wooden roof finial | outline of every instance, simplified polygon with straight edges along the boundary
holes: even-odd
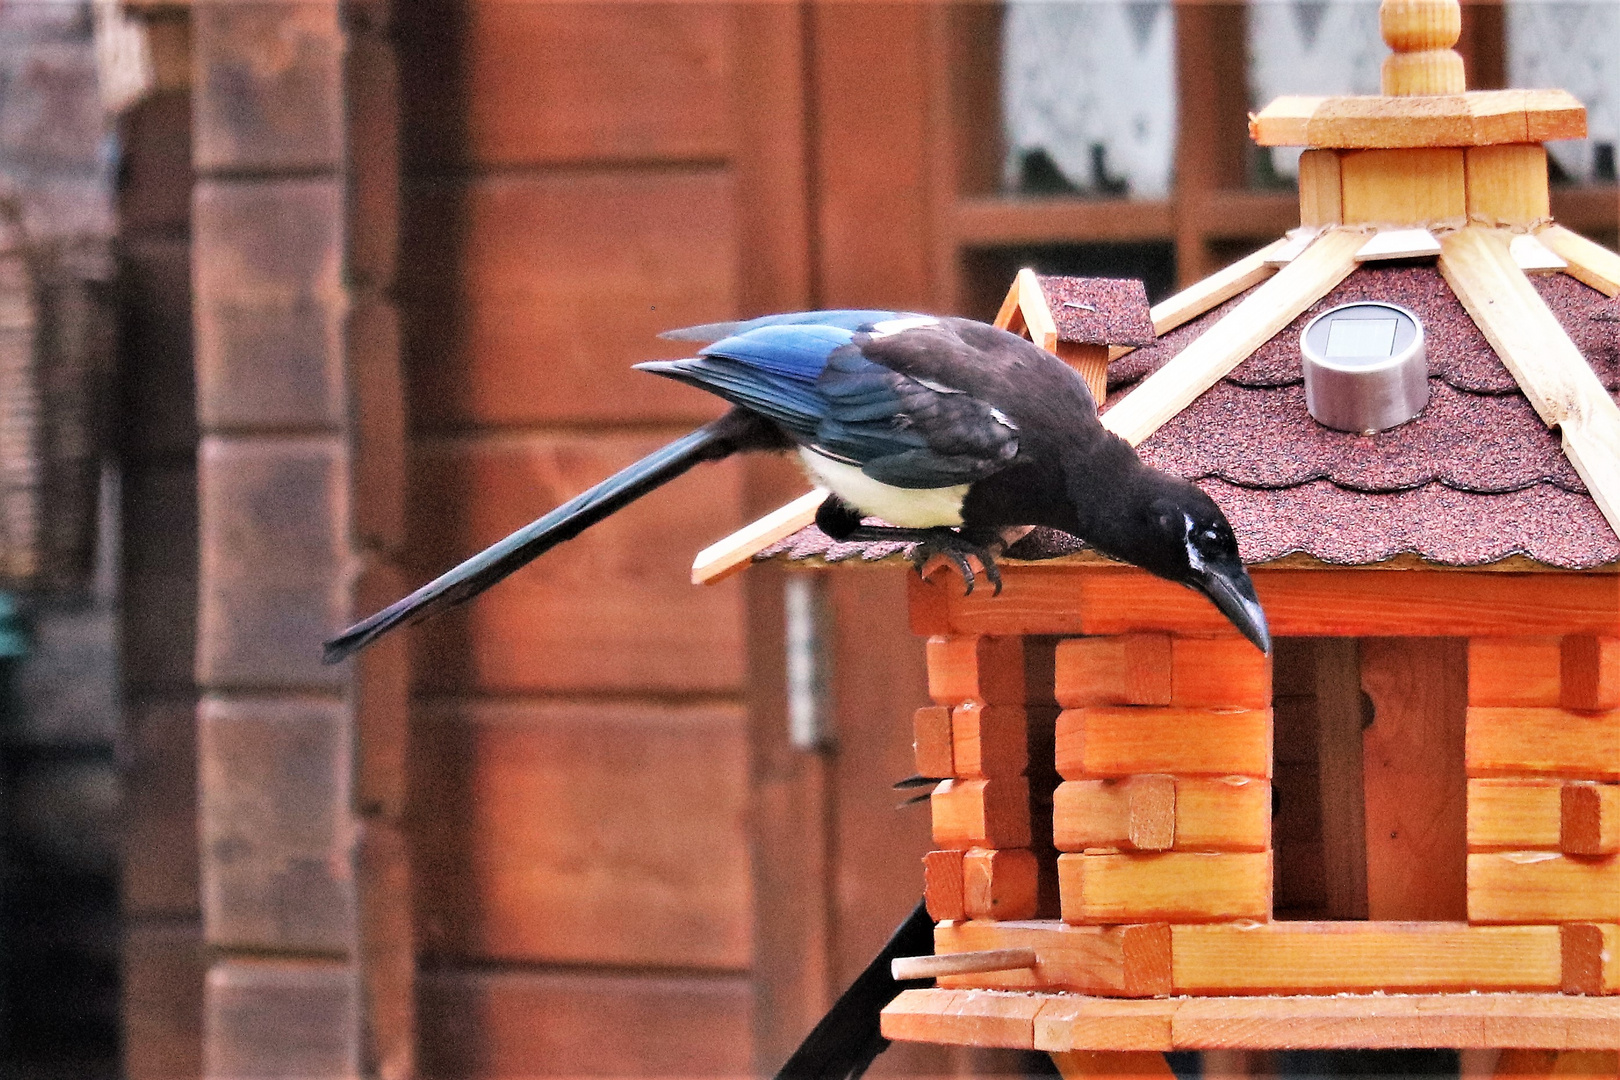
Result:
[[[1461,30],[1460,0],[1381,0],[1380,27],[1384,41],[1394,52],[1382,61],[1381,88],[1383,94],[1393,96],[1459,94],[1465,91],[1466,83],[1463,60],[1453,47],[1459,39]]]

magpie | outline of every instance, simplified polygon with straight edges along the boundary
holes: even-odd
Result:
[[[1009,332],[971,320],[892,311],[840,310],[784,314],[668,332],[667,339],[706,343],[693,358],[639,363],[635,367],[713,392],[733,405],[727,413],[621,471],[324,644],[327,663],[340,661],[395,627],[410,624],[483,591],[528,562],[698,464],[749,451],[794,451],[813,480],[832,493],[815,515],[818,526],[835,540],[910,542],[918,568],[937,553],[960,567],[968,592],[974,586],[973,555],[999,594],[1001,581],[995,560],[1008,527],[1045,526],[1071,534],[1102,553],[1203,593],[1256,647],[1269,652],[1269,631],[1230,525],[1213,500],[1193,483],[1146,466],[1126,442],[1104,429],[1086,382],[1056,356]]]

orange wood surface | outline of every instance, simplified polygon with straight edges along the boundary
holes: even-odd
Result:
[[[1562,989],[1566,994],[1603,995],[1620,993],[1620,925],[1613,924],[1573,923],[1559,926],[1562,948]]]
[[[1562,780],[1544,779],[1472,779],[1468,781],[1467,812],[1468,850],[1475,851],[1559,850],[1560,841]]]
[[[943,706],[924,706],[915,711],[913,717],[913,746],[916,775],[924,777],[943,778],[955,775],[951,718],[951,710]]]
[[[408,204],[407,240],[433,255],[412,268],[402,284],[413,423],[420,429],[464,429],[472,424],[515,425],[543,422],[618,424],[659,420],[687,424],[717,416],[724,406],[712,396],[630,368],[639,360],[689,355],[686,344],[659,341],[655,334],[670,328],[729,317],[735,313],[735,184],[725,169],[659,169],[488,175],[459,184],[426,182]],[[709,537],[716,540],[741,520]]]
[[[1116,926],[1071,926],[1055,921],[1034,922],[969,922],[935,929],[935,953],[969,952],[1011,948],[1034,948],[1038,958],[1036,967],[941,979],[941,987],[1058,988],[1100,995],[1135,997],[1161,995],[1171,990],[1171,940],[1169,927],[1163,923]]]
[[[1361,683],[1375,706],[1375,722],[1363,732],[1363,779],[1365,803],[1367,886],[1367,917],[1374,920],[1466,919],[1466,774],[1464,766],[1464,725],[1467,689],[1466,643],[1459,639],[1367,639],[1360,643]]]
[[[1620,922],[1620,856],[1589,858],[1541,852],[1509,853],[1476,853],[1468,855],[1468,919],[1475,923],[1590,922]]]
[[[1473,707],[1467,711],[1467,767],[1469,776],[1553,774],[1577,778],[1620,780],[1620,713],[1580,713],[1554,708],[1495,708]]]
[[[1271,769],[1271,709],[1211,710],[1125,706],[1067,709],[1058,715],[1056,733],[1056,768],[1065,779],[1129,775],[1134,773],[1233,774],[1268,777]]]
[[[741,466],[734,461],[707,467],[647,497],[518,573],[466,606],[424,625],[418,637],[417,686],[434,692],[625,691],[664,693],[738,693],[742,689],[744,661],[741,584],[736,581],[696,590],[685,579],[691,554],[741,518]],[[666,442],[666,436],[641,434],[609,436],[529,435],[498,439],[435,439],[417,449],[416,501],[437,511],[412,515],[420,578],[425,581]],[[693,492],[701,492],[704,512],[692,513]]]
[[[964,865],[965,851],[960,848],[929,852],[924,858],[924,891],[926,904],[930,917],[937,922],[959,920],[965,917],[965,869]]]
[[[961,636],[929,638],[927,646],[929,696],[938,704],[954,706],[971,700],[989,704],[1016,705],[1025,703],[1027,696],[1025,686],[1025,651],[1023,639],[1015,635],[1003,637],[965,635]]]
[[[1620,785],[1576,781],[1565,784],[1561,791],[1560,808],[1560,850],[1567,854],[1591,856],[1613,855],[1620,852]]]
[[[1110,637],[1071,638],[1059,642],[1056,649],[1056,701],[1064,707],[1103,705],[1171,705],[1171,640],[1167,634],[1136,634]]]
[[[1269,918],[1271,895],[1271,853],[1170,853],[1126,854],[1060,854],[1058,861],[1063,920],[1077,925],[1134,921],[1196,921]]]
[[[992,779],[947,780],[938,786],[930,797],[934,843],[945,848],[997,847],[1027,847],[1031,841],[1031,818],[1028,780],[1022,777],[1001,777]]]
[[[1086,1077],[1127,1077],[1172,1079],[1175,1075],[1162,1053],[1147,1051],[1083,1051],[1062,1051],[1051,1054],[1053,1064],[1065,1080],[1081,1080]]]
[[[1274,636],[1534,636],[1612,632],[1620,622],[1620,575],[1453,571],[1261,569],[1252,574]],[[1004,566],[1005,589],[997,599],[982,590],[964,598],[957,577],[941,574],[921,586],[929,626],[947,625],[955,633],[1099,635],[1154,631],[1225,636],[1233,631],[1208,601],[1182,587],[1130,568],[1047,565]]]
[[[1560,940],[1557,926],[1473,927],[1461,922],[1339,922],[1282,922],[1242,925],[1173,926],[1172,930],[1173,984],[1177,993],[1218,994],[1416,992],[1486,990],[1550,990],[1560,988]]]
[[[1573,635],[1563,639],[1561,652],[1562,668],[1562,704],[1565,708],[1591,711],[1620,709],[1620,638],[1588,635]]]
[[[1468,640],[1468,705],[1492,707],[1530,706],[1556,706],[1560,704],[1561,639],[1556,637],[1478,637]]]
[[[1025,772],[1030,760],[1028,711],[1021,705],[982,705],[975,701],[956,706],[951,713],[953,775],[961,777],[985,777],[1016,776]]]
[[[1024,1049],[1034,1049],[1034,1017],[1044,1004],[1040,998],[1026,995],[994,994],[971,990],[905,990],[884,1008],[881,1022],[883,1035],[891,1040]]]
[[[1013,920],[1034,918],[1037,909],[1039,871],[1036,856],[1030,850],[1021,848],[989,849],[972,847],[963,857],[963,905],[966,917],[974,919]]]
[[[1055,788],[1053,806],[1053,844],[1059,851],[1082,851],[1089,848],[1116,848],[1141,851],[1168,850],[1175,844],[1177,801],[1176,780],[1171,776],[1147,774],[1120,778],[1065,781]]]
[[[416,927],[421,947],[428,955],[466,959],[686,967],[740,971],[750,966],[751,889],[744,812],[747,802],[746,748],[738,707],[490,701],[438,703],[419,707],[413,726],[414,749],[409,817],[418,881]]]
[[[1272,699],[1271,660],[1243,639],[1230,637],[1210,638],[1177,638],[1172,640],[1172,705],[1187,707],[1236,708],[1267,708]]]
[[[1180,777],[1176,779],[1175,851],[1263,851],[1269,847],[1273,787],[1269,781],[1244,776],[1225,777]]]

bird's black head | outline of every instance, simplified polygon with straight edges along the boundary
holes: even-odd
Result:
[[[1190,482],[1150,470],[1149,478],[1139,491],[1142,496],[1125,514],[1129,522],[1120,551],[1109,551],[1161,577],[1180,583],[1206,595],[1242,634],[1264,652],[1269,652],[1270,636],[1267,621],[1240,555],[1235,534],[1221,510],[1207,494]]]

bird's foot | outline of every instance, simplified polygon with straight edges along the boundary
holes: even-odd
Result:
[[[965,585],[965,595],[972,595],[977,581],[977,574],[969,557],[977,560],[984,575],[994,587],[994,595],[1000,595],[1003,584],[996,558],[1003,546],[1000,536],[994,533],[981,543],[977,537],[949,527],[909,528],[863,525],[848,533],[846,540],[869,542],[906,542],[914,545],[910,559],[920,576],[929,562],[936,557],[942,557],[956,567],[961,574]]]

